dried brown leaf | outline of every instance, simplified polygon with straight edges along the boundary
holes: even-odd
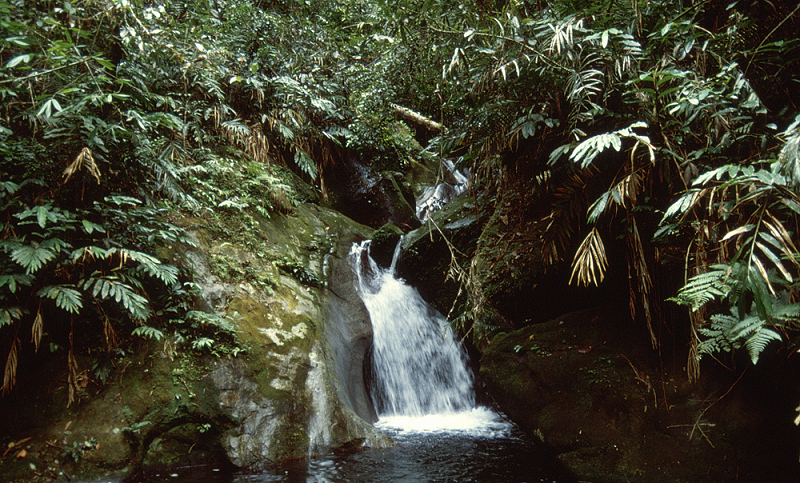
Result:
[[[15,339],[12,343],[5,366],[3,385],[0,389],[0,393],[5,393],[11,390],[16,380],[16,375],[18,364],[18,359],[19,339]]]
[[[41,313],[41,310],[38,310],[32,326],[32,341],[35,346],[35,350],[38,351],[38,350],[43,332],[43,321]]]
[[[598,285],[603,280],[608,264],[603,243],[596,228],[593,228],[584,240],[580,245],[573,261],[573,270],[569,282],[571,284],[577,273],[577,284],[587,286],[590,284]]]

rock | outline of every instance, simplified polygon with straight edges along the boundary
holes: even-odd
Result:
[[[293,216],[262,224],[263,253],[281,254],[275,266],[280,270],[270,272],[268,264],[259,270],[269,274],[269,291],[252,284],[242,284],[227,305],[228,314],[238,313],[237,332],[240,341],[249,348],[246,357],[220,363],[211,374],[219,394],[219,404],[237,425],[223,434],[223,446],[234,465],[252,468],[271,462],[314,454],[357,441],[370,446],[386,446],[390,440],[370,424],[377,419],[366,391],[362,374],[372,333],[368,315],[355,291],[347,256],[353,241],[363,238],[369,231],[332,211],[313,206],[302,206]],[[259,258],[228,252],[228,258],[247,260],[250,266],[260,267],[264,261]]]
[[[674,383],[664,384],[657,380],[658,368],[649,366],[652,356],[646,329],[631,322],[625,307],[605,306],[564,315],[544,323],[497,335],[482,355],[480,373],[501,409],[527,432],[540,438],[578,478],[591,480],[653,482],[727,481],[735,472],[727,458],[728,445],[717,442],[715,449],[698,432],[690,438],[691,425],[702,417],[699,406],[684,406],[689,401]],[[708,433],[720,436],[709,428]]]
[[[392,223],[407,231],[420,225],[415,215],[414,198],[410,188],[398,180],[398,174],[390,171],[379,172],[355,159],[350,159],[326,172],[326,180],[329,185],[334,208],[356,221],[373,228],[377,228],[387,223]]]
[[[391,223],[387,223],[374,232],[371,238],[370,247],[370,255],[380,267],[386,268],[390,267],[399,241],[404,234],[400,228]]]
[[[363,370],[372,335],[368,312],[355,292],[352,271],[347,260],[352,243],[369,235],[371,230],[331,210],[302,204],[291,214],[256,220],[250,229],[231,234],[211,233],[198,223],[190,226],[198,247],[185,247],[181,260],[195,268],[195,282],[204,296],[195,307],[225,311],[232,326],[228,335],[220,331],[207,350],[199,349],[173,338],[146,343],[132,355],[121,355],[105,386],[94,388],[91,397],[66,411],[66,390],[56,381],[64,375],[65,363],[53,360],[44,378],[48,384],[26,391],[22,384],[15,397],[28,399],[11,405],[15,412],[2,414],[1,424],[15,418],[14,435],[37,435],[26,449],[29,462],[42,465],[66,452],[74,456],[63,466],[70,474],[86,479],[111,471],[126,471],[130,482],[147,480],[148,467],[165,468],[175,464],[227,464],[254,469],[279,461],[321,453],[336,448],[381,447],[393,444],[386,435],[371,425],[377,419],[364,383]],[[90,367],[92,359],[78,361],[80,368]],[[31,409],[38,412],[36,418],[25,412]]]
[[[398,275],[417,289],[423,298],[443,314],[448,314],[461,289],[459,281],[448,276],[452,254],[465,272],[469,271],[469,255],[475,251],[476,242],[486,220],[480,216],[468,195],[465,193],[452,200],[441,209],[433,214],[430,221],[423,226],[408,233],[403,237],[401,254],[397,267]]]

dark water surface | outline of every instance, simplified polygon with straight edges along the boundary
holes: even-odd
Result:
[[[554,460],[541,453],[535,443],[510,424],[500,421],[475,427],[459,428],[448,427],[448,421],[438,427],[429,420],[419,424],[433,429],[418,429],[415,424],[404,421],[400,422],[411,429],[392,427],[392,422],[381,421],[380,426],[389,433],[397,445],[383,449],[367,449],[345,454],[332,454],[280,464],[260,473],[215,471],[211,468],[203,469],[176,469],[161,473],[148,475],[144,481],[156,483],[174,482],[189,483],[256,483],[279,482],[302,483],[401,482],[528,483],[574,483],[566,473],[554,464]]]

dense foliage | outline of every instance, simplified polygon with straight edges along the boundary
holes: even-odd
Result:
[[[573,283],[600,284],[607,270],[606,245],[619,243],[627,257],[632,312],[649,328],[654,346],[660,345],[659,326],[688,334],[691,377],[697,376],[699,355],[745,346],[754,363],[772,340],[793,345],[800,318],[796,280],[800,273],[797,252],[800,125],[798,10],[776,4],[766,10],[735,2],[603,2],[525,1],[466,4],[444,0],[386,2],[225,0],[155,4],[138,0],[87,0],[79,2],[0,0],[0,95],[4,101],[0,126],[0,206],[3,216],[0,292],[0,349],[5,356],[3,392],[12,389],[20,360],[47,342],[53,350],[67,348],[72,390],[80,387],[73,349],[76,330],[90,344],[115,349],[120,331],[161,339],[168,326],[189,319],[187,277],[154,254],[190,240],[169,220],[175,211],[216,220],[290,212],[299,195],[284,166],[328,196],[325,174],[352,154],[396,169],[415,157],[436,153],[471,167],[476,187],[488,194],[510,189],[549,204],[541,257],[550,264],[573,260]],[[437,129],[414,126],[427,154],[415,152],[396,135],[398,105],[417,112]],[[685,269],[685,286],[677,293],[664,293],[654,282],[654,273],[665,264]],[[687,320],[664,320],[658,307],[668,297],[692,310]],[[484,196],[485,210],[498,198]]]

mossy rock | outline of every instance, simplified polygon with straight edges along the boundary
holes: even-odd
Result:
[[[345,290],[329,286],[332,277],[352,290],[352,272],[346,260],[352,243],[366,238],[372,231],[331,210],[302,204],[291,213],[257,221],[257,230],[243,238],[190,221],[185,222],[199,246],[179,255],[195,267],[197,283],[208,299],[197,306],[227,311],[231,339],[212,340],[211,350],[193,348],[189,342],[151,342],[116,362],[117,371],[108,376],[108,385],[66,410],[66,389],[54,382],[52,391],[32,390],[30,408],[46,407],[46,418],[25,416],[25,406],[15,406],[18,420],[31,423],[15,425],[8,437],[18,442],[33,434],[20,448],[27,451],[26,463],[33,463],[37,469],[62,468],[85,480],[109,472],[147,472],[148,465],[167,467],[183,460],[189,449],[200,459],[213,462],[223,461],[254,468],[284,459],[303,457],[343,445],[385,446],[391,443],[387,436],[370,425],[371,415],[346,397],[354,381],[340,382],[337,358],[341,350],[330,347],[330,339],[349,344],[348,338],[330,338],[330,333],[345,329],[330,327],[343,321],[332,316],[331,303],[340,303]],[[350,362],[363,363],[367,345],[361,341]],[[16,460],[0,463],[4,475],[18,466]],[[52,381],[64,377],[64,364],[53,369]],[[29,466],[18,468],[22,479],[34,475]],[[68,448],[79,461],[63,460]],[[288,259],[297,271],[278,266]],[[92,360],[79,360],[79,368],[88,367]],[[364,305],[350,295],[348,303]]]
[[[716,449],[701,438],[689,438],[683,424],[701,417],[700,409],[681,406],[684,397],[673,388],[656,384],[660,368],[652,366],[653,354],[646,328],[631,321],[626,307],[610,305],[565,314],[549,321],[497,335],[483,353],[480,372],[494,399],[505,413],[528,433],[541,439],[578,478],[591,480],[653,482],[727,481],[732,469],[721,434],[711,429],[708,434],[715,438]]]

